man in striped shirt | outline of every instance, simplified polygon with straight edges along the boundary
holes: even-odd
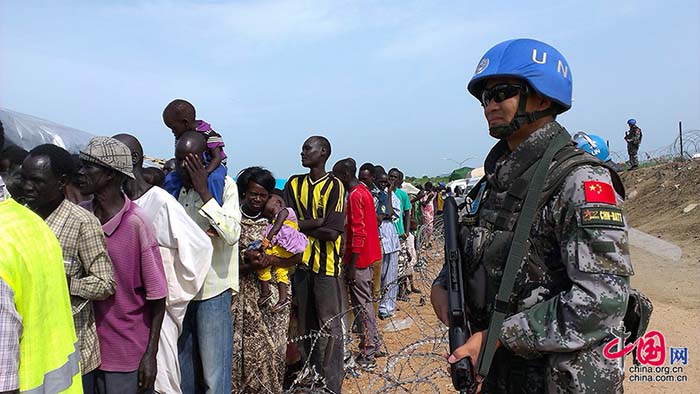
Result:
[[[302,257],[303,265],[296,270],[293,280],[299,309],[298,316],[298,327],[300,335],[323,333],[316,342],[310,355],[311,340],[303,341],[301,348],[303,359],[311,358],[311,363],[326,381],[327,389],[336,394],[341,393],[344,372],[341,318],[341,285],[339,276],[341,271],[342,257],[340,253],[344,223],[344,188],[341,182],[330,173],[326,172],[325,165],[331,153],[330,142],[323,136],[312,136],[305,141],[302,147],[301,157],[302,165],[310,170],[308,174],[296,175],[290,178],[285,187],[285,198],[287,205],[295,211],[298,217],[300,230],[308,237],[309,243]]]

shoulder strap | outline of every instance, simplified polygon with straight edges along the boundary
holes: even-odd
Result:
[[[625,192],[623,183],[617,172],[608,163],[602,162],[595,157],[577,148],[573,146],[566,146],[557,153],[554,158],[554,163],[548,172],[546,181],[540,202],[540,208],[546,204],[554,194],[558,192],[567,176],[577,168],[584,165],[601,166],[608,169],[610,173],[614,189],[624,200]]]
[[[549,167],[556,153],[571,141],[571,137],[567,132],[562,132],[551,143],[538,163],[529,185],[525,199],[515,230],[498,293],[495,300],[494,308],[489,325],[486,341],[483,343],[477,366],[478,374],[482,376],[487,376],[495,353],[496,342],[500,336],[500,331],[506,315],[510,310],[510,300],[518,271],[527,251],[527,242],[538,206]]]

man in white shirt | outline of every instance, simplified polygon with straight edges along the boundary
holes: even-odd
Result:
[[[203,231],[211,227],[217,232],[211,239],[213,247],[213,255],[204,284],[188,306],[178,346],[182,378],[181,387],[184,394],[204,392],[208,394],[230,394],[231,386],[233,326],[231,314],[231,295],[238,291],[238,244],[241,216],[237,188],[235,182],[227,176],[224,183],[223,204],[219,205],[207,188],[207,172],[202,162],[202,155],[207,146],[203,136],[196,132],[190,131],[183,134],[178,141],[175,152],[176,162],[176,169],[183,184],[177,193],[177,199],[188,214]],[[199,387],[195,378],[195,371],[202,371],[205,388]]]
[[[127,146],[132,154],[134,180],[128,179],[124,185],[124,190],[128,197],[144,210],[153,223],[162,258],[168,286],[168,296],[166,300],[166,313],[162,325],[157,356],[157,373],[155,385],[155,391],[159,393],[177,394],[181,393],[180,385],[181,379],[177,345],[188,304],[200,290],[208,273],[213,251],[210,239],[188,215],[183,206],[172,196],[161,188],[152,186],[146,182],[143,176],[143,148],[136,138],[127,134],[120,134],[113,137]]]
[[[378,317],[383,320],[393,316],[396,309],[396,301],[398,293],[398,259],[400,248],[400,243],[398,233],[394,224],[394,220],[401,214],[400,207],[400,200],[390,188],[390,182],[384,168],[380,166],[375,166],[375,182],[380,189],[379,198],[379,204],[377,208],[378,221],[380,222],[379,228],[379,232],[382,248],[382,263],[381,286],[383,295],[379,304],[379,310]]]

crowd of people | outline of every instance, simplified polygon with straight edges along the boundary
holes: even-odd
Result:
[[[426,184],[412,196],[403,189],[403,172],[345,158],[327,169],[332,144],[323,136],[310,136],[301,146],[301,164],[308,172],[290,177],[281,191],[269,170],[255,166],[240,171],[235,181],[228,174],[224,140],[206,121],[197,120],[194,105],[177,99],[166,106],[162,119],[175,137],[174,159],[166,162],[163,173],[143,168],[143,148],[136,137],[126,134],[93,138],[75,158],[57,145],[37,145],[0,177],[0,384],[0,392],[129,394],[136,393],[281,393],[294,360],[303,366],[294,383],[334,394],[342,392],[345,356],[344,329],[360,336],[355,362],[370,371],[383,354],[377,321],[395,315],[398,301],[418,292],[411,277],[417,263],[415,229],[429,241],[448,192],[440,185]],[[497,44],[482,57],[466,89],[481,103],[491,136],[498,140],[485,159],[485,175],[471,190],[459,226],[459,250],[463,264],[461,279],[445,265],[429,290],[436,316],[447,324],[453,283],[464,285],[464,311],[472,333],[463,345],[451,347],[447,361],[460,373],[469,369],[456,364],[468,359],[475,373],[452,380],[462,392],[514,393],[623,393],[623,361],[603,356],[618,327],[634,341],[647,328],[652,302],[629,285],[633,271],[623,208],[624,187],[616,170],[607,161],[607,145],[595,135],[577,134],[575,140],[555,118],[571,108],[573,87],[568,62],[556,48],[535,39],[514,39]],[[631,118],[627,138],[632,168],[636,168],[641,131]],[[353,324],[343,325],[347,299],[354,314]]]
[[[434,215],[440,213],[446,192],[443,185],[422,184],[417,193],[403,191],[404,175],[399,169],[366,163],[359,167],[351,157],[338,161],[329,172],[326,167],[332,149],[328,138],[313,135],[302,144],[301,163],[309,172],[290,177],[283,190],[276,189],[276,177],[263,167],[249,167],[239,172],[235,181],[229,176],[223,138],[206,122],[197,119],[193,104],[177,99],[166,106],[162,118],[175,137],[174,157],[161,168],[145,167],[143,147],[135,136],[127,134],[93,138],[76,156],[51,143],[38,146],[29,151],[11,173],[0,177],[0,217],[4,246],[0,271],[0,392],[44,388],[45,392],[124,393],[281,393],[295,372],[304,374],[331,393],[341,393],[347,359],[343,333],[351,330],[361,338],[354,361],[362,370],[376,369],[375,358],[384,355],[376,319],[390,319],[397,311],[397,302],[421,292],[413,283],[413,267],[417,263],[416,236],[420,225],[430,237]],[[19,267],[37,265],[40,260],[47,272],[23,275]],[[53,345],[36,349],[33,338],[49,336]],[[350,309],[354,319],[343,324],[344,312]],[[35,304],[45,305],[51,313],[36,312]],[[52,364],[40,361],[48,353],[52,354]]]

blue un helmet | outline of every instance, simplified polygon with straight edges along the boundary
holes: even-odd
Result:
[[[627,121],[628,126],[629,125],[632,126],[636,125],[636,119],[632,118]]]
[[[568,63],[560,52],[548,44],[532,39],[515,39],[500,43],[489,50],[480,60],[473,76],[466,87],[468,91],[484,104],[482,94],[487,79],[495,77],[512,77],[524,80],[528,86],[520,90],[520,99],[518,111],[509,125],[490,128],[491,135],[497,138],[504,138],[516,131],[523,125],[532,122],[545,116],[561,114],[571,108],[572,100],[572,76]],[[547,110],[527,113],[525,109],[529,88],[550,100],[555,104]]]
[[[604,162],[609,160],[609,150],[606,141],[601,137],[597,135],[587,133],[582,131],[577,133],[573,136],[573,139],[576,143],[578,148],[583,150],[594,156]]]

